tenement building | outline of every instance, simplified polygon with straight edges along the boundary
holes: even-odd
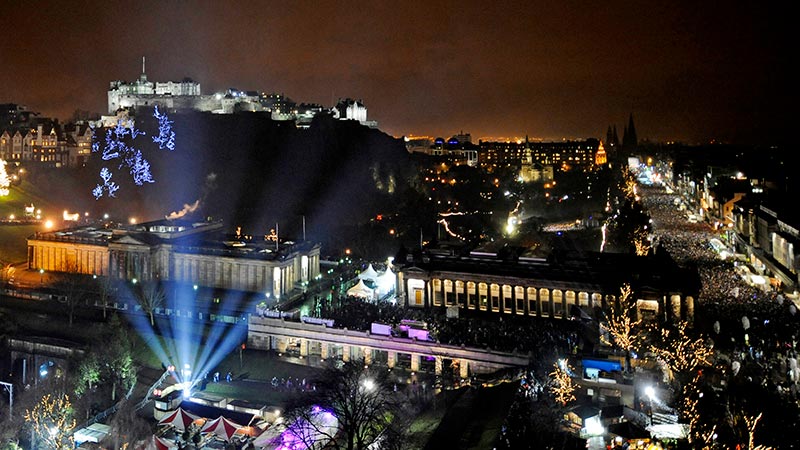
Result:
[[[28,269],[107,276],[127,280],[163,280],[208,287],[265,293],[279,298],[294,289],[295,284],[309,281],[319,274],[320,245],[304,242],[298,243],[287,241],[276,243],[274,235],[261,238],[237,234],[227,236],[222,233],[222,222],[194,222],[182,220],[162,220],[130,226],[114,228],[84,227],[35,234],[28,239]]]
[[[624,254],[592,253],[583,255],[543,258],[531,258],[475,252],[465,255],[443,252],[426,252],[422,256],[408,257],[404,263],[398,263],[397,281],[398,299],[410,307],[437,309],[459,309],[459,314],[476,315],[511,315],[562,319],[576,316],[585,318],[596,316],[597,309],[616,300],[624,283],[630,285],[636,300],[637,312],[640,318],[663,321],[694,320],[694,300],[700,290],[696,274],[680,268],[665,253],[642,257]]]

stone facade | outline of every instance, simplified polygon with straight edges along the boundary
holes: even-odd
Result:
[[[319,274],[319,245],[304,243],[281,244],[276,251],[274,243],[259,243],[240,241],[224,241],[217,238],[222,226],[221,222],[207,222],[195,223],[165,220],[112,230],[89,227],[38,234],[28,238],[28,265],[30,269],[60,272],[75,272],[90,275],[98,275],[127,280],[163,280],[216,288],[268,293],[275,297],[281,297],[292,290],[296,283],[309,281]]]

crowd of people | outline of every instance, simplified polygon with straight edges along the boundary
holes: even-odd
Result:
[[[455,319],[449,319],[440,312],[408,308],[386,302],[369,302],[353,297],[341,297],[332,301],[322,307],[322,317],[334,319],[334,327],[365,331],[370,330],[372,323],[396,326],[403,320],[410,320],[425,323],[431,340],[446,344],[524,354],[530,354],[534,356],[551,356],[557,354],[573,354],[583,349],[583,340],[579,334],[581,329],[577,322],[533,321],[527,318],[505,317],[485,319],[474,317]]]
[[[642,201],[653,222],[653,239],[655,252],[666,250],[679,265],[696,268],[701,284],[695,310],[695,329],[704,335],[709,336],[718,352],[718,359],[726,361],[735,376],[740,372],[749,379],[754,379],[796,399],[800,392],[800,374],[791,366],[796,364],[798,317],[793,302],[771,284],[753,285],[742,275],[757,272],[748,266],[748,261],[736,257],[732,250],[724,259],[709,245],[712,239],[724,240],[724,236],[705,223],[691,223],[679,209],[680,197],[675,194],[668,194],[659,188],[643,189]]]

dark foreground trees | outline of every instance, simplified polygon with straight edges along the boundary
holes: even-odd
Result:
[[[293,406],[285,417],[285,423],[295,439],[309,446],[315,441],[324,440],[329,442],[325,448],[332,449],[363,450],[380,441],[380,448],[391,448],[399,439],[400,423],[403,417],[397,395],[388,381],[385,371],[366,368],[359,363],[347,363],[340,369],[327,371],[324,377],[317,385],[317,390]]]

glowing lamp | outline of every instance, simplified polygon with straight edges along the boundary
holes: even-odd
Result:
[[[645,389],[645,393],[650,400],[652,401],[655,397],[655,391],[653,387],[651,386],[647,386]]]

